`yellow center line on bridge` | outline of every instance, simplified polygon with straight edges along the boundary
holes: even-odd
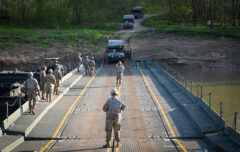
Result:
[[[76,104],[80,98],[83,94],[93,81],[96,76],[98,73],[103,67],[103,63],[104,65],[103,61],[102,64],[100,68],[98,69],[94,75],[89,81],[79,95],[72,105],[70,107],[66,113],[64,117],[56,130],[52,137],[52,139],[39,151],[41,152],[45,151],[51,144],[51,142],[52,144],[54,140],[53,140],[58,134],[64,123],[69,115],[73,108]]]
[[[147,86],[155,101],[160,109],[167,124],[169,129],[170,129],[170,131],[173,137],[176,137],[175,132],[173,130],[172,126],[171,126],[169,121],[166,115],[166,114],[163,109],[156,96],[149,84],[139,65],[138,61],[137,64],[138,69],[142,76],[145,82],[145,83]],[[181,148],[184,152],[188,152],[188,151],[181,142],[177,139],[173,139]]]

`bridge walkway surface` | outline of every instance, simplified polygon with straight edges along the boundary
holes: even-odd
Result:
[[[120,97],[125,103],[127,107],[123,114],[121,130],[121,142],[122,146],[118,148],[114,145],[114,141],[111,142],[111,148],[103,150],[102,146],[105,142],[105,114],[102,110],[103,105],[110,94],[110,90],[115,87],[115,81],[116,73],[114,64],[105,64],[101,70],[97,74],[95,78],[85,76],[74,85],[63,97],[39,122],[35,128],[31,131],[29,135],[25,137],[25,141],[12,151],[103,151],[154,151],[169,151],[167,152],[201,150],[215,151],[213,147],[204,140],[199,132],[190,120],[176,103],[166,90],[155,78],[144,64],[140,64],[139,69],[136,65],[136,62],[125,62],[126,70],[124,74],[123,84],[118,89],[120,93]]]

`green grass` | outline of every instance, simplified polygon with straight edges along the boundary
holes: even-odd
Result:
[[[155,16],[144,20],[143,25],[150,27],[154,27],[156,30],[156,31],[173,33],[182,32],[188,35],[192,35],[192,36],[200,34],[212,35],[221,36],[231,37],[240,38],[240,27],[236,27],[228,29],[226,31],[222,28],[221,27],[217,27],[211,28],[206,26],[200,25],[196,26],[196,27],[189,25],[168,25],[168,23],[167,19],[160,16]]]
[[[102,26],[91,28],[85,29],[87,28],[73,29],[59,29],[61,30],[53,29],[48,29],[24,28],[12,27],[0,26],[0,48],[3,50],[7,50],[12,49],[17,46],[23,44],[31,44],[39,48],[45,49],[49,46],[53,46],[56,43],[60,43],[64,45],[71,45],[75,47],[89,47],[93,49],[99,50],[99,47],[106,45],[106,43],[109,38],[117,29],[119,25],[119,24],[115,23],[109,23],[104,26]]]

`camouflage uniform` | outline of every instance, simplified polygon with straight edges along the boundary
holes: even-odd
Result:
[[[89,72],[89,65],[90,59],[89,61],[88,57],[87,55],[83,61],[83,65],[85,70],[85,75],[91,74]]]
[[[25,88],[29,103],[29,107],[30,113],[35,114],[35,110],[36,106],[37,96],[40,91],[40,88],[38,82],[35,78],[31,77],[29,77],[26,81],[24,87]],[[30,71],[29,76],[33,76],[33,75]]]
[[[56,70],[55,68],[54,74],[56,81],[55,88],[54,86],[54,91],[56,95],[59,95],[60,91],[60,83],[62,78],[62,74],[60,70],[60,69],[59,65]]]
[[[93,76],[94,75],[95,67],[95,62],[93,56],[92,58],[89,62],[90,74],[90,76]]]
[[[56,82],[55,76],[52,74],[52,70],[50,68],[49,73],[48,75],[47,73],[46,80],[46,89],[47,101],[51,102],[49,101],[51,101],[52,91],[53,93],[53,88]]]
[[[123,73],[125,69],[122,63],[121,62],[117,64],[116,67],[117,75],[116,82],[117,80],[116,84],[119,85],[117,84],[121,85],[123,74]]]
[[[45,100],[46,98],[45,99],[46,89],[46,83],[45,79],[46,75],[46,68],[45,65],[40,73],[40,89],[42,93],[42,99]]]
[[[106,113],[107,116],[106,119],[105,129],[106,133],[106,141],[108,144],[111,139],[112,129],[114,129],[114,133],[116,141],[119,143],[120,141],[120,135],[121,117],[121,110],[122,112],[125,108],[126,107],[123,102],[121,102],[119,98],[115,97],[115,98],[112,97],[108,99],[103,108],[103,109]]]
[[[76,57],[77,69],[78,73],[80,71],[80,67],[82,63],[81,53],[78,53],[80,54]]]

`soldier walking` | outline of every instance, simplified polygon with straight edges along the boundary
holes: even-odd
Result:
[[[87,55],[83,61],[83,65],[85,70],[85,75],[88,75],[89,73],[89,63],[90,61]]]
[[[116,85],[121,85],[122,80],[123,76],[123,71],[124,73],[125,68],[121,61],[119,61],[116,65],[117,76],[116,81]]]
[[[106,144],[102,147],[105,148],[110,148],[110,143],[112,131],[112,129],[114,129],[114,133],[115,139],[117,142],[117,147],[121,146],[120,145],[120,136],[121,118],[121,113],[126,107],[124,103],[117,97],[118,93],[118,91],[114,89],[111,92],[111,97],[108,99],[103,108],[104,109],[102,110],[106,112],[106,121],[105,125],[106,137]]]
[[[54,89],[54,93],[57,95],[61,94],[60,93],[60,83],[62,78],[62,74],[60,68],[60,66],[56,66],[58,67],[54,70],[54,74],[56,81],[56,83]]]
[[[95,67],[96,64],[95,63],[94,57],[93,56],[89,62],[90,74],[90,76],[93,76],[94,75]]]
[[[77,68],[77,72],[80,72],[80,67],[82,63],[82,59],[81,54],[80,52],[76,58]]]
[[[34,115],[35,113],[36,106],[37,96],[40,92],[40,88],[38,82],[34,77],[33,79],[33,73],[31,72],[29,72],[28,75],[29,78],[26,81],[24,87],[26,91],[27,96],[29,103],[29,107],[30,113]]]
[[[45,93],[46,95],[46,81],[45,80],[47,67],[45,65],[44,67],[43,65],[42,70],[40,73],[40,91],[41,89],[42,100],[46,100]]]
[[[54,85],[56,84],[56,80],[54,75],[53,74],[52,75],[53,71],[54,70],[50,69],[49,68],[48,73],[46,77],[46,91],[47,101],[50,102],[51,102],[51,99]]]

